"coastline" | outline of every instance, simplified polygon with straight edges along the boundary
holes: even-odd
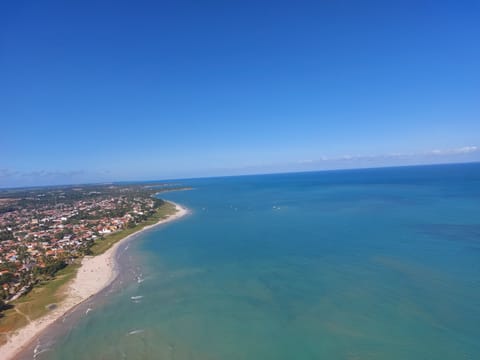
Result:
[[[112,283],[119,274],[115,258],[118,248],[123,244],[139,234],[156,226],[176,220],[188,214],[188,210],[176,203],[168,201],[174,205],[177,211],[176,213],[158,221],[156,224],[148,225],[118,241],[105,252],[96,256],[85,256],[82,260],[81,265],[75,277],[68,285],[66,298],[53,310],[44,316],[32,321],[8,337],[7,343],[0,347],[3,360],[13,360],[44,331],[52,324],[79,305],[104,289]]]

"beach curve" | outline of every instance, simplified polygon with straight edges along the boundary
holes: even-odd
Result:
[[[12,360],[27,347],[46,330],[49,326],[79,305],[104,289],[112,283],[118,275],[118,269],[115,258],[118,248],[133,237],[156,226],[176,220],[188,214],[188,209],[176,203],[168,201],[176,206],[176,213],[158,221],[157,223],[146,226],[134,233],[129,235],[117,242],[105,252],[96,256],[85,256],[82,260],[81,265],[75,277],[68,286],[67,295],[65,299],[59,303],[57,307],[44,316],[30,322],[25,326],[10,335],[6,343],[0,346],[3,360]]]

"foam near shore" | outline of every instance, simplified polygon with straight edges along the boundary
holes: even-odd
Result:
[[[82,302],[88,299],[108,286],[117,277],[118,273],[115,258],[116,252],[119,246],[138,234],[153,227],[169,222],[173,221],[187,214],[189,210],[179,205],[174,203],[178,212],[152,225],[146,226],[140,230],[120,240],[102,254],[95,256],[85,256],[75,277],[68,286],[67,295],[65,299],[54,309],[44,316],[29,323],[11,335],[6,343],[0,347],[3,360],[12,360],[46,328]]]

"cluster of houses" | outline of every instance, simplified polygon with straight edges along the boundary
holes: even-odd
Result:
[[[36,280],[36,274],[50,265],[59,262],[67,263],[80,256],[87,253],[89,248],[96,239],[118,231],[143,220],[150,214],[155,211],[156,203],[154,199],[149,196],[129,197],[120,195],[104,197],[99,196],[76,201],[30,206],[0,213],[0,299],[12,300],[26,292]]]

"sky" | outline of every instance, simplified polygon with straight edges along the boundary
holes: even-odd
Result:
[[[0,187],[158,179],[434,163],[480,161],[480,1],[346,1],[341,0],[293,1],[230,0],[216,1],[144,1],[92,1],[14,0],[0,3]]]

